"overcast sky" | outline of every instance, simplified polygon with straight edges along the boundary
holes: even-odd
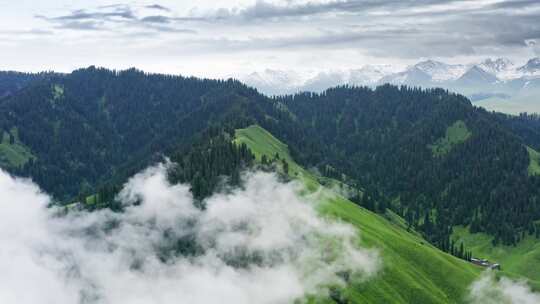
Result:
[[[532,56],[540,56],[540,0],[517,0],[511,1],[489,0],[454,1],[430,0],[409,1],[405,0],[258,0],[139,1],[27,0],[0,0],[0,69],[32,71],[45,70],[70,71],[76,68],[94,65],[116,68],[136,67],[149,71],[215,77],[220,77],[268,68],[277,69],[318,70],[358,68],[366,64],[408,65],[422,59],[432,58],[453,62],[469,62],[488,57],[506,56],[520,64]]]

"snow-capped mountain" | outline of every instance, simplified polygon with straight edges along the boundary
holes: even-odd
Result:
[[[385,76],[396,72],[395,68],[389,65],[366,65],[362,67],[363,68],[350,70],[348,77],[349,84],[358,85],[372,85],[377,84],[379,80]]]
[[[516,68],[513,62],[506,58],[498,58],[494,60],[490,58],[488,58],[477,65],[485,71],[493,74],[496,75],[500,73],[504,73],[512,70]]]
[[[439,85],[445,82],[456,80],[466,72],[467,66],[458,64],[457,65],[447,64],[439,61],[427,60],[428,61],[423,61],[409,67],[405,70],[400,72],[387,75],[379,79],[378,83],[381,84],[387,83],[403,85],[409,85],[430,87]]]
[[[531,59],[524,65],[518,68],[517,70],[522,73],[526,76],[530,76],[532,75],[536,76],[540,76],[540,57],[536,57]]]
[[[469,96],[474,103],[485,106],[491,109],[515,113],[526,110],[537,111],[540,98],[540,58],[533,58],[529,60],[523,66],[516,66],[511,60],[504,58],[488,59],[479,62],[462,64],[449,64],[444,62],[432,60],[425,60],[401,69],[388,65],[366,65],[358,68],[324,71],[306,71],[298,72],[268,69],[237,77],[247,84],[256,88],[261,92],[268,95],[277,95],[290,94],[303,91],[322,92],[328,88],[340,85],[375,86],[387,83],[423,87],[440,87]]]
[[[326,71],[320,72],[307,79],[303,85],[298,88],[299,91],[307,91],[320,92],[330,87],[346,84],[353,85],[368,85],[366,86],[376,85],[381,78],[396,71],[390,65],[366,65],[359,69]]]
[[[384,77],[380,79],[378,83],[381,84],[387,83],[399,85],[405,85],[424,86],[431,86],[432,76],[427,73],[423,70],[416,66],[413,66],[402,72],[391,74]]]
[[[340,85],[375,86],[387,83],[423,87],[440,87],[469,96],[477,103],[496,99],[502,102],[525,99],[536,102],[540,99],[540,58],[533,58],[522,66],[516,66],[511,60],[504,58],[488,59],[479,62],[463,64],[449,64],[444,62],[432,60],[425,60],[401,69],[388,65],[368,65],[356,68],[342,70],[297,72],[268,69],[238,77],[242,81],[268,95],[276,95],[289,94],[304,91],[321,92],[328,88]]]
[[[308,79],[304,84],[297,88],[297,91],[302,91],[321,92],[327,89],[327,88],[349,83],[348,73],[345,71],[330,71],[328,72],[321,72]]]
[[[496,76],[483,68],[479,65],[474,65],[469,69],[461,76],[454,82],[459,86],[465,86],[469,87],[473,86],[484,86],[494,84],[500,80]]]
[[[359,86],[364,85],[370,86],[378,84],[379,80],[385,76],[396,72],[396,68],[389,65],[366,65],[358,69],[325,71],[317,72],[309,71],[302,73],[292,71],[288,71],[268,69],[258,72],[238,76],[237,78],[243,82],[256,88],[263,93],[269,95],[291,94],[301,91],[306,91],[321,92],[328,88],[344,84],[357,85]]]
[[[414,67],[422,71],[431,76],[432,81],[439,82],[458,79],[462,75],[466,72],[468,66],[460,64],[448,64],[438,61],[428,60],[417,63]]]
[[[255,72],[237,77],[243,82],[256,88],[267,95],[274,95],[287,94],[296,92],[299,87],[303,86],[307,79],[298,73],[291,71],[285,71],[269,69],[264,70],[259,72]]]

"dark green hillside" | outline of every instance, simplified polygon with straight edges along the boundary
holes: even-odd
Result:
[[[267,159],[277,164],[279,175],[286,179],[283,163],[288,163],[288,175],[290,179],[296,179],[305,184],[304,195],[318,190],[321,195],[313,196],[319,200],[318,205],[321,216],[338,218],[351,224],[358,229],[360,236],[360,246],[374,248],[379,252],[382,265],[380,271],[373,277],[367,280],[350,280],[345,288],[333,289],[332,298],[319,298],[307,303],[419,303],[462,303],[467,293],[467,288],[479,275],[482,269],[439,250],[416,234],[406,231],[406,227],[389,220],[391,212],[386,215],[378,215],[355,204],[344,197],[321,185],[320,181],[330,180],[311,173],[297,164],[290,154],[287,146],[261,127],[255,125],[244,129],[233,130],[233,135],[222,129],[213,129],[205,133],[193,147],[185,151],[179,151],[171,158],[178,164],[170,169],[170,180],[174,185],[178,182],[191,184],[191,190],[195,197],[202,198],[214,192],[222,185],[238,184],[240,171],[249,167],[256,166],[263,169],[271,169],[263,159]],[[97,194],[84,199],[86,208],[117,207],[112,201],[119,187],[109,187],[100,189]],[[171,254],[180,254],[184,255],[197,254],[197,244],[195,240],[181,239],[164,256]]]
[[[482,269],[444,253],[430,245],[423,239],[390,222],[383,217],[358,206],[341,196],[336,194],[326,196],[322,194],[323,202],[320,210],[323,216],[334,216],[352,224],[359,229],[362,245],[377,248],[381,253],[383,268],[377,276],[365,282],[353,281],[340,293],[344,303],[460,303],[464,302],[468,286],[479,274]],[[287,146],[258,125],[236,131],[236,143],[245,144],[250,148],[260,161],[264,155],[271,159],[273,155],[279,154],[281,159],[285,159],[289,164],[291,177],[300,179],[308,188],[320,190],[319,177],[310,173],[297,164],[289,154]],[[324,188],[322,191],[332,191]]]
[[[539,157],[526,147],[538,150],[539,136],[537,119],[527,117],[509,118],[473,107],[465,97],[439,89],[426,90],[385,85],[376,89],[352,87],[337,87],[320,94],[305,93],[271,99],[236,81],[217,81],[166,75],[147,74],[138,70],[113,71],[91,67],[65,75],[53,75],[33,82],[0,102],[0,125],[5,135],[16,129],[19,137],[12,144],[3,142],[1,165],[14,173],[32,177],[46,190],[63,199],[93,193],[109,180],[116,184],[150,163],[176,151],[186,151],[214,128],[232,134],[233,130],[257,123],[288,145],[292,157],[304,168],[316,169],[327,178],[336,179],[362,191],[352,199],[374,211],[381,211],[388,207],[407,220],[413,229],[424,233],[427,239],[444,250],[452,251],[450,240],[453,225],[471,226],[471,232],[485,232],[494,237],[493,243],[516,244],[523,236],[523,231],[540,229],[534,222],[540,218],[540,176],[534,172]],[[215,176],[201,176],[206,184],[209,177],[215,184]]]
[[[233,143],[234,129],[220,128],[210,128],[195,140],[191,146],[179,148],[170,154],[171,165],[168,170],[169,180],[172,184],[182,183],[191,185],[191,191],[195,199],[199,202],[221,188],[233,185],[237,186],[240,182],[240,176],[241,172],[253,166],[255,157],[246,145],[238,145]],[[92,210],[106,208],[117,210],[121,208],[115,198],[122,186],[122,181],[112,180],[105,184],[99,186],[95,193],[89,195],[82,193],[75,199],[75,203],[67,204],[68,209],[81,203],[79,206],[85,209]]]
[[[0,99],[1,99],[14,94],[18,91],[30,84],[31,82],[41,78],[46,77],[46,73],[37,74],[23,73],[11,71],[0,71]]]
[[[495,243],[514,244],[519,241],[521,231],[540,217],[540,205],[538,201],[539,179],[528,174],[530,159],[522,138],[514,133],[494,115],[473,107],[466,98],[439,89],[427,90],[384,86],[376,89],[339,87],[320,94],[307,93],[283,97],[278,99],[310,133],[304,137],[295,137],[291,128],[281,129],[277,126],[265,126],[275,134],[285,138],[295,156],[305,167],[317,166],[323,173],[329,166],[352,178],[371,191],[380,191],[394,200],[392,209],[404,217],[443,249],[450,249],[449,238],[452,226],[471,224],[474,230],[483,231],[495,236]]]
[[[261,117],[260,103],[253,102],[263,97],[236,81],[219,81],[161,75],[150,75],[134,69],[120,72],[93,68],[74,71],[68,75],[57,75],[35,83],[4,101],[0,106],[0,126],[6,133],[14,127],[18,129],[21,144],[29,148],[36,158],[21,168],[12,171],[19,174],[31,176],[46,190],[61,198],[76,195],[80,192],[89,192],[99,183],[111,177],[126,176],[141,168],[151,160],[156,158],[173,146],[189,144],[197,134],[205,130],[211,125],[227,121],[242,124],[241,113],[249,112],[253,118]]]
[[[504,114],[500,113],[493,113],[494,118],[495,117],[513,133],[520,137],[527,145],[537,150],[540,149],[540,114],[531,114],[523,113],[517,116]]]

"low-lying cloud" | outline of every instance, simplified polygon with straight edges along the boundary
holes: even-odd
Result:
[[[379,259],[375,251],[358,247],[358,231],[348,224],[318,216],[314,203],[298,194],[300,186],[294,183],[281,184],[273,174],[259,172],[246,174],[244,187],[213,195],[205,201],[206,209],[196,208],[188,185],[170,185],[167,180],[167,165],[159,165],[148,169],[133,177],[125,186],[118,197],[125,206],[125,212],[116,213],[106,210],[91,212],[75,211],[64,214],[53,208],[46,208],[51,199],[30,181],[11,177],[0,170],[0,273],[0,303],[285,303],[289,303],[308,294],[317,295],[327,292],[326,286],[345,284],[348,277],[365,279],[377,272]]]
[[[514,281],[504,277],[499,280],[496,279],[492,271],[486,271],[478,280],[474,282],[470,289],[469,300],[471,304],[533,304],[540,303],[540,294],[532,292],[529,286],[523,281]]]

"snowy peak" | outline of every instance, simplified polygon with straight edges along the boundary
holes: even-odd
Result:
[[[536,57],[531,59],[524,65],[518,69],[520,72],[528,74],[540,74],[540,57]]]
[[[248,75],[248,77],[250,80],[258,82],[267,84],[282,83],[286,83],[291,81],[292,75],[289,73],[283,71],[268,69],[265,70],[261,72],[255,72]]]
[[[479,64],[480,67],[486,71],[495,74],[508,71],[514,68],[514,66],[513,62],[506,58],[498,58],[494,60],[490,58],[488,58]]]
[[[328,72],[321,72],[306,81],[298,90],[303,91],[322,92],[328,88],[348,83],[348,81],[346,73],[339,71],[332,71]]]
[[[268,69],[238,77],[244,82],[256,88],[268,95],[277,95],[293,93],[301,91],[309,91],[320,92],[332,87],[345,84],[363,86],[361,85],[373,86],[388,83],[399,85],[406,85],[426,87],[443,87],[459,91],[463,89],[467,92],[477,90],[510,91],[514,92],[525,88],[529,90],[535,82],[530,82],[531,80],[540,79],[540,58],[530,59],[525,65],[518,67],[510,60],[506,58],[489,58],[475,63],[451,64],[435,60],[425,60],[404,68],[399,66],[385,65],[365,65],[357,68],[353,67],[342,69],[320,71],[314,70],[296,71]]]
[[[433,81],[437,82],[450,80],[454,80],[458,78],[465,73],[466,66],[462,65],[455,65],[447,64],[442,62],[430,60],[420,62],[412,67],[422,71],[427,74],[431,77]]]
[[[380,80],[380,83],[407,84],[412,85],[431,86],[443,82],[457,79],[464,74],[466,70],[466,66],[462,65],[453,65],[433,60],[426,60],[409,67],[405,71],[388,75],[387,75]]]
[[[264,93],[270,95],[277,95],[285,93],[291,93],[295,91],[297,87],[301,85],[304,81],[301,76],[294,72],[290,71],[286,71],[269,69],[264,70],[259,72],[255,72],[239,77],[241,81],[260,90]]]
[[[381,84],[387,83],[400,85],[402,84],[423,86],[427,86],[431,83],[432,77],[431,75],[427,73],[419,67],[413,66],[402,72],[396,73],[384,77],[378,82]]]
[[[361,68],[352,70],[349,72],[348,79],[349,84],[358,85],[372,85],[377,83],[381,79],[385,76],[394,72],[394,68],[389,65],[366,65]]]
[[[494,75],[485,70],[479,65],[475,65],[470,68],[467,72],[460,77],[457,81],[460,85],[473,86],[479,86],[492,84],[498,81],[498,78]]]
[[[429,74],[430,74],[436,71],[441,70],[447,69],[449,65],[442,62],[431,60],[427,60],[418,63],[413,67],[415,67]]]

